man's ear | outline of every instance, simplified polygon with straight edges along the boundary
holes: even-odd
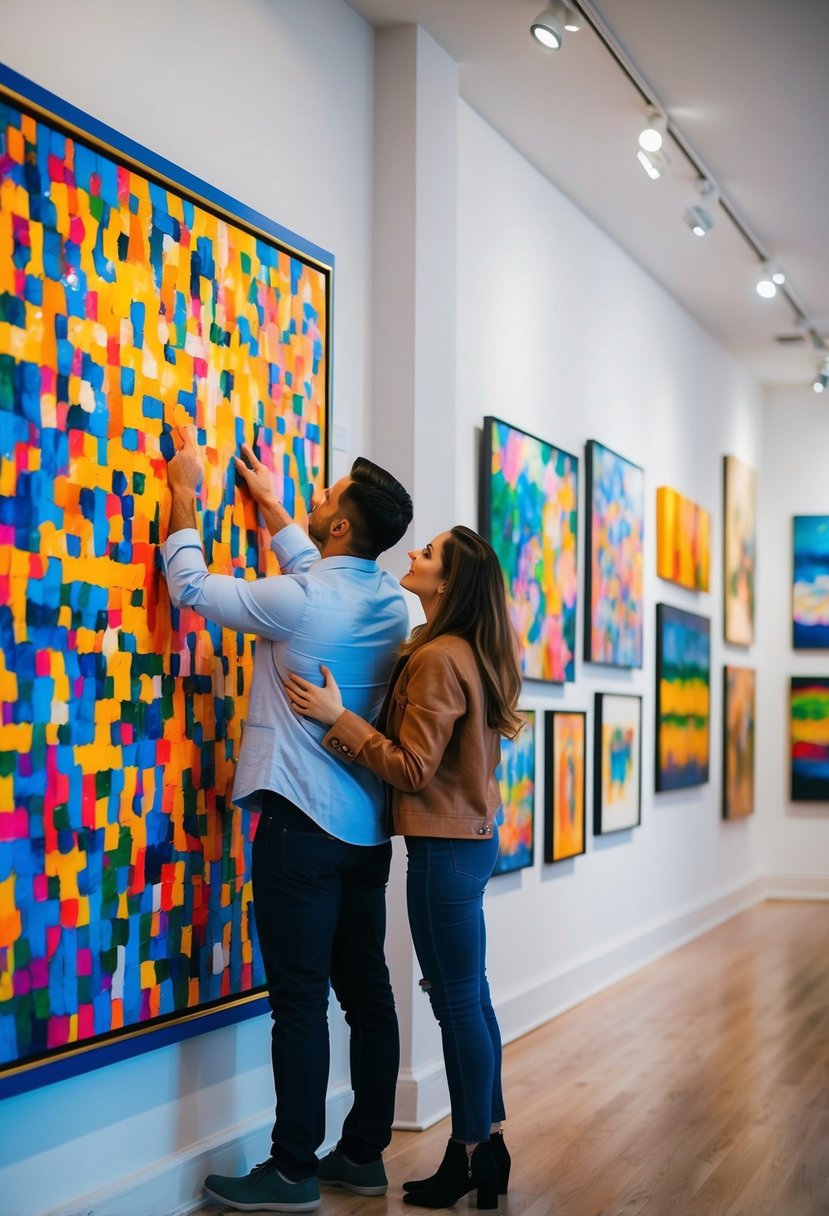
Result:
[[[343,537],[350,529],[350,521],[346,518],[341,518],[332,523],[330,531],[339,538]]]

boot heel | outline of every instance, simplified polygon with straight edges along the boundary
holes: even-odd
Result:
[[[483,1186],[478,1188],[476,1198],[477,1206],[478,1210],[497,1209],[498,1205],[498,1190],[497,1186]]]
[[[506,1194],[508,1190],[508,1186],[510,1174],[511,1165],[508,1163],[505,1167],[501,1167],[499,1171],[500,1176],[499,1181],[499,1194]]]

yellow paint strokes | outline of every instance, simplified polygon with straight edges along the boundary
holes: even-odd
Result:
[[[0,750],[27,753],[31,750],[32,742],[32,725],[28,723],[9,723],[0,725]],[[12,797],[0,799],[0,807],[13,806]],[[11,785],[8,790],[11,796]],[[7,779],[3,778],[4,784]]]
[[[98,587],[113,588],[121,588],[131,591],[140,588],[143,584],[143,569],[118,563],[107,557],[64,557],[63,562],[63,579],[65,583],[84,582]]]
[[[5,880],[0,882],[0,948],[8,948],[21,936],[22,926],[20,911],[15,905],[15,894],[14,889],[16,878],[14,873]]]
[[[94,743],[75,746],[75,761],[85,773],[96,772],[120,767],[122,756],[121,748],[112,745],[101,739]]]

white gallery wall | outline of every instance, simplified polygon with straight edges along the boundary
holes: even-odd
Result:
[[[588,843],[587,855],[556,866],[543,865],[540,796],[534,868],[493,880],[488,900],[490,982],[509,1038],[755,899],[776,856],[787,874],[829,873],[829,838],[812,851],[809,821],[781,810],[785,776],[783,726],[761,701],[771,687],[784,713],[782,650],[778,675],[770,676],[767,648],[777,645],[771,614],[772,562],[760,552],[760,639],[748,653],[722,644],[722,455],[730,452],[760,469],[761,526],[770,535],[768,509],[769,467],[783,440],[753,381],[697,323],[458,97],[456,68],[423,31],[380,38],[340,0],[236,0],[232,8],[212,0],[149,1],[139,6],[77,0],[70,25],[58,0],[1,1],[4,61],[17,71],[335,254],[334,423],[344,428],[332,471],[338,476],[362,450],[380,459],[397,444],[416,497],[415,538],[455,521],[477,523],[477,461],[482,418],[491,413],[581,456],[579,568],[584,573],[584,441],[597,438],[646,469],[645,666],[625,673],[577,662],[574,686],[527,685],[526,706],[586,708],[592,725],[594,691],[631,691],[644,695],[643,811],[640,829]],[[207,1170],[240,1171],[265,1156],[272,1101],[267,1019],[260,1018],[0,1103],[0,1209],[4,1216],[141,1216],[187,1210]],[[655,603],[660,600],[710,616],[712,644],[711,781],[694,791],[653,795]],[[416,983],[401,894],[402,854],[398,844],[390,905],[389,951],[408,1052],[403,1120],[426,1122],[445,1110],[438,1035]],[[747,822],[721,822],[721,667],[724,662],[757,666],[760,691],[758,813]],[[655,578],[655,492],[664,483],[713,511],[712,592],[694,596]],[[348,1098],[346,1043],[340,1014],[332,1010],[331,1140]],[[794,459],[784,482],[794,510],[822,510],[818,470],[809,502],[794,502],[801,477]],[[394,142],[397,118],[408,132],[405,148]],[[454,448],[454,478],[445,475],[446,453]],[[810,446],[803,421],[803,461]],[[677,240],[691,239],[678,221]]]

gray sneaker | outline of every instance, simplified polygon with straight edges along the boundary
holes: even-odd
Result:
[[[352,1162],[338,1146],[319,1162],[318,1181],[324,1186],[346,1189],[356,1194],[366,1196],[378,1196],[387,1194],[388,1182],[382,1160],[360,1165]]]
[[[293,1183],[283,1178],[271,1159],[253,1168],[248,1175],[241,1177],[232,1177],[210,1174],[203,1185],[206,1193],[226,1206],[241,1211],[307,1212],[317,1209],[320,1204],[319,1186],[316,1177]]]

